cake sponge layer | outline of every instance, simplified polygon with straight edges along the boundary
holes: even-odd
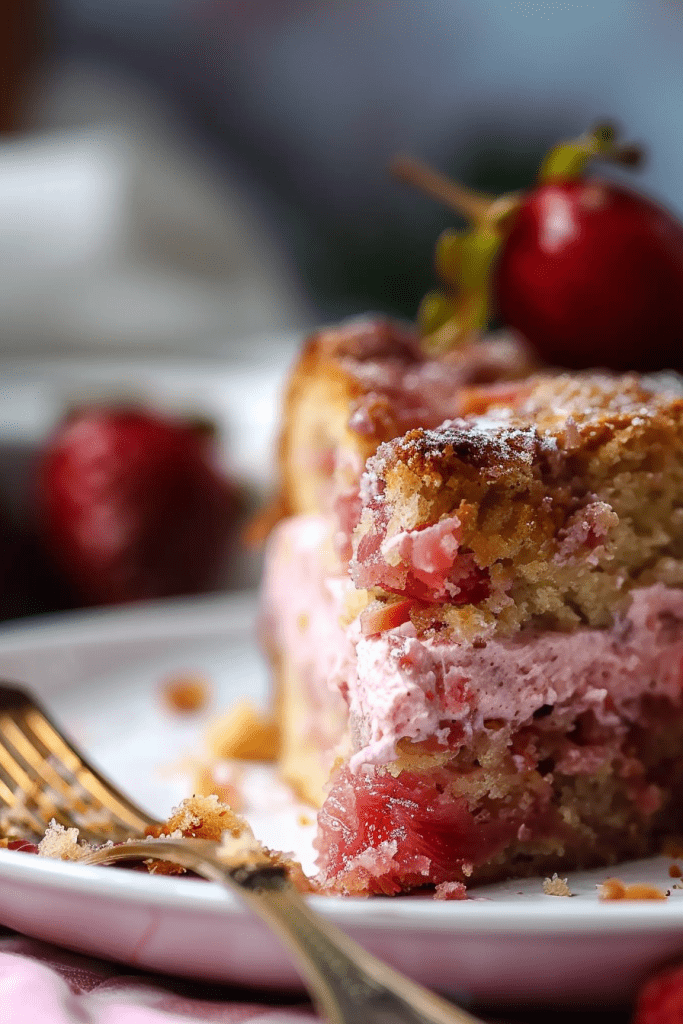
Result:
[[[466,346],[445,360],[426,357],[414,329],[379,316],[352,319],[336,327],[321,330],[308,339],[290,375],[283,408],[283,425],[279,442],[280,489],[274,512],[275,517],[330,511],[339,498],[353,503],[364,464],[380,443],[400,435],[412,427],[433,427],[461,413],[466,391],[481,385],[514,380],[527,376],[533,364],[525,346],[505,336]]]
[[[469,643],[512,633],[525,626],[567,630],[580,625],[607,626],[626,604],[629,590],[656,582],[677,586],[683,584],[683,400],[675,385],[661,391],[637,378],[587,374],[538,377],[520,386],[503,407],[492,404],[486,413],[448,422],[436,429],[417,429],[379,447],[361,481],[361,513],[355,533],[352,572],[356,585],[386,604],[398,597],[418,631],[437,630]],[[370,631],[383,617],[370,615]]]

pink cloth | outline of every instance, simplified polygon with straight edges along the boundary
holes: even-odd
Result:
[[[53,946],[10,933],[0,934],[0,1024],[150,1024],[187,1024],[191,1022],[216,1022],[222,1024],[316,1024],[319,1020],[310,1009],[300,1006],[278,1006],[244,1001],[244,994],[222,987],[156,976],[125,973],[125,968],[65,951]]]

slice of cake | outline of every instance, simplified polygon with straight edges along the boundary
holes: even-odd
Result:
[[[279,677],[279,699],[291,756],[305,748],[309,797],[318,796],[331,766],[317,834],[321,883],[332,892],[392,894],[429,885],[485,880],[599,864],[648,853],[681,822],[683,761],[683,400],[677,384],[588,374],[540,376],[513,386],[459,390],[460,415],[435,428],[422,427],[380,444],[357,484],[354,530],[329,497],[326,506],[285,520],[270,540],[264,601]]]
[[[413,427],[433,427],[464,411],[465,403],[476,402],[481,388],[503,395],[534,366],[525,347],[506,336],[467,346],[443,360],[424,356],[415,331],[384,318],[362,318],[322,331],[308,340],[292,372],[285,397],[279,446],[280,486],[276,501],[261,519],[257,527],[268,532],[279,522],[269,541],[265,573],[262,637],[276,676],[276,703],[281,729],[280,769],[300,794],[314,804],[322,801],[333,761],[348,718],[347,704],[336,680],[347,672],[342,666],[356,655],[339,620],[354,588],[348,574],[352,532],[360,514],[359,487],[367,459],[385,442]]]

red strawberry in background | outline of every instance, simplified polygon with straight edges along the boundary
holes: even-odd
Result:
[[[401,178],[416,184],[467,215],[474,225],[467,233],[445,232],[437,243],[436,264],[446,290],[428,295],[420,311],[426,347],[444,353],[484,329],[495,310],[506,325],[521,333],[544,362],[575,369],[603,365],[616,370],[648,370],[683,367],[683,225],[657,204],[614,182],[587,177],[589,162],[596,157],[625,164],[637,163],[641,152],[634,147],[618,145],[613,127],[602,124],[578,139],[558,145],[546,156],[536,185],[523,193],[495,198],[474,193],[410,160],[399,161],[395,169]]]
[[[216,584],[237,510],[236,490],[220,472],[215,461],[214,438],[203,425],[166,418],[140,409],[91,407],[78,410],[63,423],[46,446],[38,464],[35,481],[37,525],[46,550],[86,604],[107,604],[201,592]]]

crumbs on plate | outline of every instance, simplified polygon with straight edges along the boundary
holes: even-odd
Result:
[[[560,878],[555,872],[552,877],[546,877],[543,882],[543,893],[550,896],[565,897],[569,897],[573,895],[569,887],[567,878]]]
[[[668,898],[668,893],[653,885],[638,883],[627,885],[617,878],[609,878],[597,887],[600,901],[629,900],[664,900]]]
[[[464,900],[468,899],[466,887],[462,882],[454,881],[447,881],[436,885],[434,895],[434,899],[439,900]]]
[[[217,758],[271,762],[277,759],[280,743],[279,728],[272,715],[258,711],[249,700],[243,699],[236,704],[229,713],[213,722],[207,733],[207,742],[212,755]]]
[[[208,680],[199,674],[189,673],[184,673],[170,677],[162,683],[162,693],[165,704],[171,710],[180,714],[194,714],[204,709],[210,701],[212,688]]]
[[[246,802],[242,788],[242,773],[239,767],[221,760],[213,765],[206,765],[200,764],[195,774],[194,790],[196,794],[204,796],[215,795],[221,803],[227,804],[234,812],[243,812],[246,807]]]

